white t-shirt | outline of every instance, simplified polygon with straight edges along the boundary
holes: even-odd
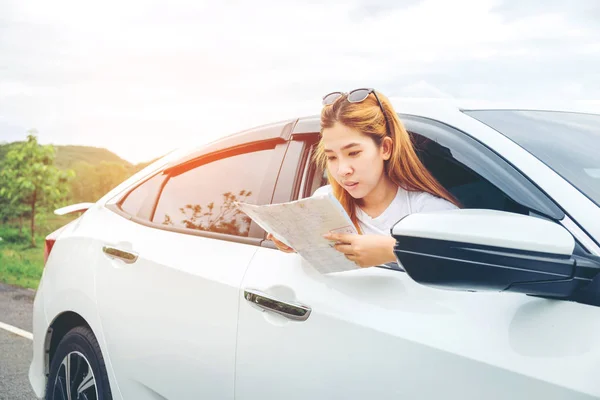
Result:
[[[383,213],[373,219],[359,207],[357,207],[357,216],[360,228],[363,234],[369,234],[390,235],[391,228],[401,219],[409,214],[421,212],[449,210],[458,208],[454,204],[446,200],[432,195],[426,192],[410,192],[399,187],[395,197]],[[317,189],[313,195],[321,195],[332,191],[330,184]]]

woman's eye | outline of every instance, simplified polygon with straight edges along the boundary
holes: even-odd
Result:
[[[331,161],[335,160],[336,157],[334,156],[328,156],[327,159],[329,161]]]
[[[351,156],[355,156],[359,154],[360,154],[361,151],[352,151],[354,152],[350,152],[349,155]]]

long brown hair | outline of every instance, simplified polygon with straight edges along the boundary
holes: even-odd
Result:
[[[392,140],[392,153],[390,158],[384,162],[384,171],[392,182],[405,190],[426,192],[446,200],[460,207],[458,202],[431,174],[420,161],[414,149],[409,135],[386,96],[376,92],[385,113],[385,118],[375,97],[371,93],[364,101],[357,103],[351,103],[346,100],[346,95],[340,97],[332,104],[323,107],[321,114],[321,134],[323,129],[330,128],[337,122],[370,136],[377,146],[381,146],[384,138],[388,135]],[[361,232],[358,224],[355,201],[351,196],[334,178],[327,167],[327,157],[324,152],[323,141],[320,139],[314,158],[318,166],[327,171],[328,180],[332,187],[333,194],[340,202],[347,212],[358,231]],[[389,133],[386,124],[386,117],[389,125]]]

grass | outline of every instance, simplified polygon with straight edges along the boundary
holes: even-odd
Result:
[[[36,247],[32,247],[30,241],[30,233],[29,229],[24,228],[21,234],[17,225],[12,221],[7,224],[0,225],[0,259],[0,282],[22,287],[36,289],[42,274],[44,263],[44,242],[46,235],[78,217],[79,213],[65,216],[57,216],[53,214],[40,215],[40,226],[36,235]]]

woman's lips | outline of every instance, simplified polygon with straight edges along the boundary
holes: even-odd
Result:
[[[358,184],[358,182],[350,182],[346,183],[343,183],[343,186],[348,190],[352,190],[356,188]]]

